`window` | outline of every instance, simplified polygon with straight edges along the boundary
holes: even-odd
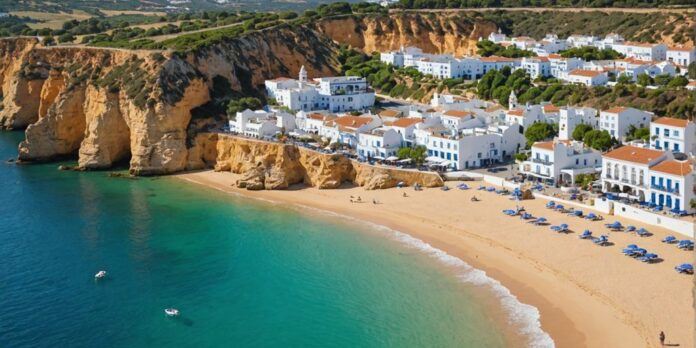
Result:
[[[673,134],[674,137],[679,137],[679,131],[677,130],[673,130],[672,134]]]
[[[480,159],[482,156],[481,152],[480,154],[479,152],[477,155],[477,159],[478,157]]]
[[[669,129],[664,129],[664,135],[665,137],[669,137],[670,132]]]
[[[674,150],[675,152],[679,152],[680,150],[679,145],[680,144],[676,143],[674,145]]]

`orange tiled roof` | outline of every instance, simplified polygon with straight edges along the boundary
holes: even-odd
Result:
[[[452,117],[456,117],[461,118],[466,117],[472,115],[472,113],[468,111],[454,110],[449,110],[445,112],[444,111],[443,115]]]
[[[696,48],[694,47],[668,47],[668,50],[673,51],[677,51],[690,52],[695,50]]]
[[[543,106],[543,109],[545,113],[552,113],[559,112],[560,110],[560,108],[551,104],[548,104]]]
[[[512,110],[507,111],[508,116],[509,115],[518,116],[523,116],[524,114],[524,110],[520,109],[514,109]]]
[[[372,117],[350,116],[343,116],[336,119],[334,122],[340,126],[352,128],[357,128],[367,124],[372,121]]]
[[[392,124],[392,126],[403,128],[405,128],[422,122],[422,120],[418,118],[402,118],[395,120]]]
[[[684,176],[690,174],[692,170],[689,161],[665,160],[650,168],[652,170],[678,176]]]
[[[575,69],[569,73],[569,75],[573,75],[589,77],[594,77],[599,75],[603,73],[602,71],[589,70]]]
[[[624,146],[606,153],[604,157],[630,162],[645,164],[647,164],[651,161],[662,156],[664,152],[656,150],[643,148],[632,146]]]
[[[570,142],[569,140],[561,140],[559,141],[555,141],[537,142],[532,145],[532,147],[539,148],[547,150],[552,150],[554,149],[556,144],[561,143],[563,143],[567,145],[571,143]]]
[[[689,122],[689,121],[690,120],[665,117],[661,117],[652,122],[654,123],[671,126],[685,128]]]

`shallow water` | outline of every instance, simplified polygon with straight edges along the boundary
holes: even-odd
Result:
[[[521,320],[509,326],[504,307],[488,285],[461,279],[461,264],[443,263],[443,257],[406,236],[372,227],[343,222],[339,218],[303,212],[233,196],[166,178],[125,179],[108,177],[104,172],[82,173],[56,170],[56,164],[34,165],[4,164],[5,159],[16,156],[16,145],[23,134],[0,132],[0,184],[0,260],[0,347],[151,347],[155,346],[198,347],[228,346],[249,347],[357,347],[488,347],[517,346],[529,343],[517,333]],[[175,306],[182,312],[179,318],[166,318],[162,309]],[[108,277],[95,282],[94,275],[100,269],[108,270]]]

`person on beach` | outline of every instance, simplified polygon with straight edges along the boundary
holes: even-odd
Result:
[[[403,196],[402,194],[403,197],[408,197],[406,193],[407,192],[403,192]]]
[[[659,338],[661,346],[664,346],[665,340],[665,335],[663,331],[661,331],[659,335]]]

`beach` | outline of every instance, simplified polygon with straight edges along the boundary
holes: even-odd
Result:
[[[504,209],[514,209],[516,204],[509,197],[476,190],[478,183],[470,182],[471,190],[457,190],[455,182],[447,182],[453,190],[425,189],[419,192],[409,188],[367,191],[362,188],[349,186],[331,191],[300,186],[274,191],[249,191],[236,188],[234,184],[239,176],[228,172],[203,171],[176,175],[180,179],[247,197],[272,201],[308,210],[317,209],[384,226],[417,238],[483,271],[509,289],[521,302],[536,307],[541,314],[541,326],[553,339],[557,347],[659,347],[658,334],[663,330],[667,336],[666,343],[689,347],[694,345],[694,310],[692,306],[692,277],[678,274],[673,269],[674,265],[692,261],[692,253],[659,241],[666,236],[675,234],[666,230],[611,216],[605,216],[605,221],[590,221],[545,209],[546,201],[539,199],[517,202],[535,216],[544,216],[553,224],[568,223],[573,233],[561,234],[551,231],[548,226],[533,226],[516,217],[507,217],[500,212]],[[621,254],[621,249],[630,244],[635,244],[659,255],[664,262],[646,264]],[[655,235],[642,238],[627,232],[609,232],[603,225],[616,220],[626,225],[646,228]],[[577,237],[584,229],[590,229],[594,235],[607,234],[613,245],[602,247]],[[363,203],[352,203],[359,195]],[[480,202],[470,201],[474,194]]]

